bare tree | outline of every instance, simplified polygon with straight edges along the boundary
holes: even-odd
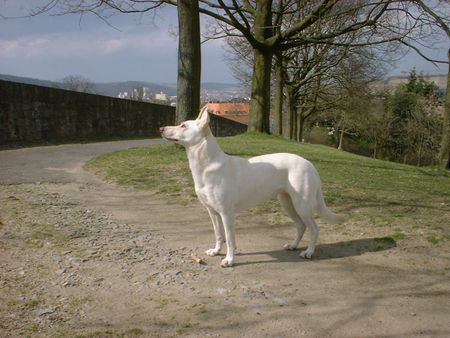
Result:
[[[361,31],[374,26],[388,9],[390,1],[382,1],[372,2],[364,1],[346,2],[337,6],[338,1],[325,0],[321,1],[299,1],[289,0],[273,2],[264,0],[224,2],[220,0],[214,1],[200,0],[201,5],[200,12],[210,16],[218,20],[221,31],[217,36],[243,36],[253,48],[253,66],[251,120],[249,130],[268,132],[269,125],[270,93],[270,84],[272,67],[272,57],[276,53],[307,44],[350,44],[351,40],[345,39],[354,32]],[[365,43],[380,43],[385,40],[379,34],[371,34],[371,42],[366,39]],[[324,21],[330,23],[325,29],[318,29],[326,26],[320,24]],[[348,20],[342,20],[344,15]]]
[[[252,76],[253,57],[252,48],[245,38],[241,37],[234,36],[230,36],[226,38],[225,53],[225,59],[227,64],[236,80],[238,80],[245,89],[245,91],[250,93],[251,88]]]
[[[95,93],[95,89],[96,87],[95,83],[90,80],[87,78],[80,75],[68,75],[58,81],[60,83],[54,86],[63,89],[81,92],[88,93]]]

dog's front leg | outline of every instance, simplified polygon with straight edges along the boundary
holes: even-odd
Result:
[[[227,248],[227,253],[225,258],[221,262],[221,267],[229,267],[233,266],[234,262],[234,254],[236,245],[235,244],[234,221],[234,212],[229,212],[227,213],[222,213],[220,214],[225,233]]]
[[[224,232],[221,217],[216,211],[207,207],[208,212],[210,216],[211,220],[213,224],[215,235],[215,241],[216,239],[215,247],[210,249],[206,250],[206,254],[209,256],[215,256],[219,254],[222,246],[222,244],[224,241]]]

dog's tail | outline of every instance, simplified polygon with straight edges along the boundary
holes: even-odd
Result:
[[[334,223],[339,224],[344,222],[345,220],[344,216],[337,214],[333,212],[326,206],[323,195],[321,187],[320,186],[317,192],[317,210],[321,218],[322,218],[331,223]]]

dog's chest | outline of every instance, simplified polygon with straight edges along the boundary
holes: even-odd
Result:
[[[205,190],[206,189],[196,189],[196,194],[198,198],[202,204],[209,205],[208,200],[208,195]]]
[[[209,180],[200,180],[195,182],[195,191],[200,202],[205,205],[214,208],[216,208],[221,202],[223,195],[221,192],[222,190],[219,185],[215,184],[212,182],[208,182]]]
[[[224,161],[211,161],[201,166],[201,161],[190,161],[190,167],[194,181],[196,194],[201,203],[207,206],[215,209],[219,207],[223,199],[225,189],[224,185],[226,173],[224,169]]]

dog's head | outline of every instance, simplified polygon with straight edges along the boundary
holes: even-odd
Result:
[[[197,144],[201,141],[208,135],[209,127],[209,116],[206,105],[200,112],[196,120],[190,120],[182,122],[179,126],[168,126],[160,128],[160,132],[162,137],[167,140],[179,143],[184,146],[187,147]]]

